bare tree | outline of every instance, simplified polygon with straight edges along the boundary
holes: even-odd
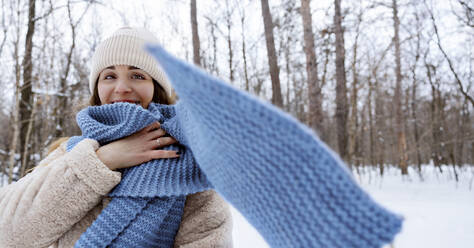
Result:
[[[279,76],[279,70],[276,53],[275,46],[273,31],[273,23],[272,18],[269,7],[268,0],[261,0],[262,15],[263,17],[266,43],[268,60],[269,60],[270,73],[272,84],[272,103],[277,106],[281,108],[283,107],[283,101],[281,91],[280,81]]]
[[[245,9],[243,8],[239,5],[239,9],[241,26],[241,30],[242,48],[242,53],[243,65],[244,73],[245,85],[245,89],[248,93],[250,89],[249,81],[247,61],[246,43],[245,28]]]
[[[352,75],[352,82],[350,100],[350,106],[351,110],[348,125],[348,132],[349,136],[348,145],[348,161],[350,166],[357,163],[353,160],[355,160],[357,145],[356,147],[357,132],[359,124],[358,121],[358,111],[357,107],[359,84],[359,79],[357,64],[357,60],[358,44],[360,33],[360,26],[362,21],[363,15],[361,9],[357,17],[357,24],[355,32],[356,32],[355,40],[353,46],[353,57],[351,65]]]
[[[395,67],[396,81],[394,97],[394,101],[396,117],[396,121],[395,130],[397,134],[398,146],[398,163],[400,167],[401,171],[404,176],[408,174],[407,166],[408,159],[406,149],[406,136],[403,123],[404,121],[402,109],[401,97],[402,80],[401,65],[400,42],[399,33],[400,21],[398,15],[398,7],[397,0],[392,0],[393,21],[394,29],[394,36],[395,58]]]
[[[19,83],[19,79],[16,80],[15,95],[15,105],[13,111],[13,118],[12,123],[13,129],[12,140],[10,145],[9,154],[8,165],[9,163],[8,178],[8,183],[10,184],[13,180],[13,172],[15,165],[16,146],[18,145],[19,133],[19,114],[18,112],[20,103],[19,90],[20,90]],[[18,79],[19,77],[19,72],[16,73],[17,77]]]
[[[419,134],[417,116],[416,112],[417,106],[417,92],[418,80],[416,71],[418,62],[420,58],[421,54],[420,50],[421,36],[420,31],[421,33],[421,27],[420,20],[419,16],[417,12],[415,12],[416,28],[417,28],[416,33],[416,41],[415,60],[413,65],[411,69],[412,73],[412,81],[413,81],[412,85],[411,112],[411,116],[413,120],[414,144],[415,149],[416,153],[416,162],[419,174],[421,171],[421,156],[419,148],[420,139]]]
[[[33,49],[33,38],[35,30],[36,17],[35,14],[36,0],[28,0],[28,26],[26,35],[25,44],[25,52],[24,57],[22,62],[23,74],[23,83],[21,87],[21,93],[19,110],[20,112],[20,147],[21,161],[23,161],[27,164],[21,165],[26,168],[29,168],[29,155],[25,158],[23,158],[26,147],[31,145],[27,143],[27,131],[29,123],[33,120],[31,118],[33,103],[32,81],[33,81],[32,75],[33,67],[32,53]]]
[[[372,109],[373,109],[372,105],[373,99],[372,101],[373,95],[373,89],[374,87],[372,81],[372,74],[370,73],[367,81],[369,86],[368,90],[367,105],[368,105],[367,110],[368,117],[369,133],[369,157],[370,165],[376,166],[375,151],[375,137],[374,118],[373,113]]]
[[[196,0],[191,0],[191,23],[192,31],[193,51],[193,60],[195,65],[201,66],[200,47],[200,42],[198,30],[197,15]]]
[[[67,109],[68,101],[69,97],[67,97],[68,86],[67,81],[71,70],[72,64],[72,59],[73,53],[76,47],[76,31],[78,26],[87,12],[91,5],[89,2],[85,8],[85,9],[76,21],[73,20],[72,11],[72,6],[71,0],[68,0],[67,5],[67,10],[69,22],[71,33],[71,38],[72,42],[69,48],[69,50],[66,56],[66,61],[64,69],[60,78],[60,87],[58,97],[60,102],[56,105],[55,110],[56,120],[55,137],[61,137],[63,134],[63,130],[66,116],[62,112]]]
[[[463,13],[459,14],[455,11],[453,11],[453,14],[463,23],[469,27],[474,28],[474,6],[470,6],[470,4],[473,4],[471,0],[471,2],[462,0],[457,0],[457,1],[461,8],[462,12]]]
[[[19,60],[19,54],[20,32],[20,21],[16,25],[16,38],[14,42],[14,51],[13,56],[15,60],[15,96],[15,100],[12,113],[12,123],[13,129],[12,140],[10,144],[8,164],[9,164],[8,177],[8,183],[10,184],[13,180],[13,171],[16,164],[16,160],[15,157],[20,136],[20,127],[21,129],[20,120],[20,101],[21,87],[20,83],[21,79],[21,68]],[[20,9],[19,2],[17,2],[16,11],[17,18],[20,19]],[[12,10],[13,13],[13,7]]]
[[[445,159],[443,155],[442,148],[442,137],[444,130],[443,125],[442,127],[443,119],[442,112],[444,108],[445,102],[441,94],[440,89],[440,84],[436,77],[436,66],[433,65],[426,61],[425,57],[425,64],[428,80],[431,87],[432,100],[430,105],[431,109],[431,129],[432,133],[431,152],[431,157],[435,166],[442,172],[441,164],[445,163]]]
[[[347,119],[348,111],[347,94],[346,81],[345,66],[344,64],[345,58],[344,37],[342,25],[341,0],[335,0],[334,26],[334,30],[336,39],[335,48],[336,46],[336,58],[335,62],[336,68],[336,118],[337,132],[336,130],[339,154],[342,158],[347,161]]]
[[[210,60],[209,64],[207,66],[208,70],[215,75],[219,76],[219,69],[217,61],[217,39],[216,30],[219,31],[215,18],[208,16],[204,16],[204,17],[207,21],[207,26],[211,27],[210,28],[210,33],[209,31],[211,41],[212,57]]]
[[[473,131],[470,127],[470,120],[469,105],[466,99],[462,105],[461,104],[461,109],[459,119],[461,120],[456,123],[460,123],[457,132],[456,136],[457,144],[457,158],[458,156],[457,162],[460,167],[464,163],[469,163],[467,157],[467,156],[471,155],[474,159],[474,154],[473,150],[469,155],[469,145],[464,143],[468,143],[471,138],[472,145],[474,145]],[[471,163],[473,163],[472,160],[471,158]],[[465,151],[466,147],[468,149]]]
[[[232,17],[234,8],[229,6],[229,1],[227,0],[225,2],[226,7],[225,16],[226,27],[227,31],[226,35],[228,51],[228,55],[229,75],[229,79],[231,83],[234,81],[234,73],[233,59],[234,55],[232,45],[232,40],[231,36],[232,30]]]
[[[474,75],[471,43],[472,25],[472,4],[467,0],[450,0],[451,10],[436,12],[437,7],[446,6],[435,1],[360,1],[361,13],[350,1],[336,0],[329,3],[316,2],[308,0],[293,1],[283,0],[271,9],[267,1],[212,1],[216,4],[208,9],[203,2],[203,19],[206,31],[200,35],[207,42],[199,43],[197,20],[197,1],[172,1],[182,7],[191,7],[191,25],[183,32],[179,18],[171,11],[164,11],[173,37],[162,36],[164,43],[175,41],[183,46],[182,55],[215,75],[225,73],[227,78],[242,83],[242,88],[265,99],[272,89],[271,101],[276,105],[281,100],[282,108],[313,128],[323,140],[340,153],[342,158],[357,168],[364,163],[374,165],[383,176],[389,164],[415,165],[420,172],[424,164],[432,162],[440,169],[451,163],[455,177],[461,166],[472,163],[474,156],[474,137],[472,92]],[[104,28],[96,22],[92,22],[92,32],[80,22],[82,12],[91,4],[89,11],[98,11],[94,5],[95,1],[67,1],[0,0],[2,4],[0,15],[0,58],[5,75],[0,81],[4,93],[12,92],[12,100],[1,102],[0,123],[9,127],[0,132],[0,174],[9,174],[10,182],[16,180],[40,159],[44,148],[59,136],[71,136],[79,132],[76,123],[66,114],[75,112],[68,106],[80,105],[87,95],[88,59],[100,39]],[[461,34],[455,43],[466,46],[464,53],[450,53],[443,28],[450,26]],[[116,9],[124,23],[145,25],[153,29],[156,22],[143,22],[154,17],[145,13],[136,20],[131,20],[129,13]],[[384,38],[383,33],[373,33],[375,27],[387,27],[395,32]],[[262,17],[248,14],[262,4]],[[258,27],[254,27],[254,18],[264,19]],[[34,18],[30,17],[33,2],[36,2]],[[439,23],[444,18],[454,20],[454,23]],[[336,90],[327,88],[327,84],[334,84]],[[255,34],[254,28],[266,30]],[[400,127],[404,133],[404,139],[398,131]],[[388,11],[380,11],[379,6],[383,6]],[[22,115],[21,108],[30,111]],[[334,95],[336,99],[324,98]]]
[[[380,88],[380,83],[378,77],[378,69],[380,68],[381,64],[385,57],[388,52],[393,45],[393,40],[383,51],[381,56],[376,63],[372,67],[370,77],[374,81],[368,80],[371,84],[371,90],[375,91],[375,122],[375,127],[373,131],[375,133],[374,142],[375,149],[374,150],[375,161],[379,168],[380,175],[383,175],[384,173],[385,153],[384,155],[386,141],[382,132],[386,129],[384,113],[384,103],[382,99],[384,98],[383,94]]]
[[[27,145],[25,145],[24,150],[22,156],[21,156],[23,160],[22,161],[20,171],[20,177],[24,176],[27,170],[27,158],[29,157],[30,147],[33,147],[29,145],[30,143],[31,138],[33,129],[33,125],[37,110],[38,110],[38,101],[35,101],[35,99],[33,99],[33,104],[31,113],[26,132],[25,141]]]
[[[307,106],[307,97],[303,97],[302,99],[296,100],[296,97],[291,97],[297,90],[304,94],[306,86],[306,81],[298,80],[300,82],[295,82],[298,74],[303,75],[300,68],[304,64],[299,60],[295,59],[295,55],[299,54],[298,47],[304,41],[299,39],[299,35],[297,36],[295,31],[296,27],[294,18],[301,15],[297,10],[295,1],[284,1],[280,7],[283,10],[276,19],[274,25],[279,28],[276,31],[278,32],[279,42],[277,53],[278,57],[282,58],[281,66],[284,67],[285,80],[282,82],[287,88],[281,92],[285,94],[283,101],[285,111],[292,113],[296,116],[301,116],[302,118],[297,117],[303,122],[307,122],[307,114],[304,110],[301,114],[296,114],[300,104],[301,105]]]
[[[321,88],[318,75],[318,70],[317,59],[315,53],[314,36],[312,28],[312,19],[310,5],[310,0],[301,0],[301,15],[303,20],[304,38],[304,47],[306,58],[306,66],[308,82],[308,89],[309,111],[308,115],[309,123],[310,127],[314,130],[320,133],[322,130],[322,97]]]
[[[321,97],[323,103],[324,99],[322,92],[330,76],[328,72],[328,66],[330,66],[330,59],[333,53],[332,47],[334,47],[331,40],[331,34],[329,30],[331,28],[327,27],[319,31],[319,37],[321,37],[322,41],[319,46],[321,52],[322,58],[321,62],[322,66],[322,71],[320,79]],[[331,122],[331,118],[328,114],[329,111],[325,111],[325,110],[321,104],[321,108],[322,120],[321,127],[322,129],[319,134],[320,138],[325,142],[329,144],[333,139],[332,139],[329,131],[332,129],[332,125],[325,124]]]
[[[454,65],[452,61],[449,57],[444,49],[443,49],[439,35],[438,28],[435,21],[434,15],[432,11],[428,6],[427,8],[428,12],[430,16],[433,26],[435,34],[436,40],[436,44],[446,60],[453,75],[461,93],[471,104],[474,108],[474,98],[468,94],[467,90],[466,89],[465,90],[463,85],[464,85],[454,67]],[[473,82],[469,82],[469,85],[467,86],[468,90]],[[471,12],[472,14],[472,10],[471,8]],[[426,6],[426,1],[425,4]]]
[[[2,16],[1,23],[3,31],[3,36],[2,41],[0,45],[0,57],[2,54],[3,50],[7,37],[8,30],[8,26],[6,23],[6,15],[5,11],[6,7],[4,0],[2,0]]]

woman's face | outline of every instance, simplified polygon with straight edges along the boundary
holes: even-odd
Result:
[[[110,104],[118,102],[127,102],[140,105],[144,108],[147,108],[153,97],[154,86],[152,77],[142,70],[133,66],[123,65],[114,66],[108,67],[99,74],[98,85],[98,93],[101,104]]]

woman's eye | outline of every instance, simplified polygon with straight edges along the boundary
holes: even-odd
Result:
[[[115,78],[111,75],[107,75],[103,78],[107,80],[107,79],[111,79]]]
[[[145,77],[139,74],[133,74],[132,77],[133,79],[137,79],[144,80],[145,78]]]

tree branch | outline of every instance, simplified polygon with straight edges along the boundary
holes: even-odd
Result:
[[[473,107],[474,105],[474,100],[464,89],[463,84],[454,68],[454,66],[451,60],[448,56],[444,49],[442,47],[438,31],[438,28],[435,21],[434,15],[431,9],[427,6],[426,2],[425,0],[425,5],[428,12],[432,21],[433,26],[436,38],[436,42],[439,49],[448,63],[449,67],[455,78],[459,88],[462,94],[463,95],[469,100],[472,105]]]

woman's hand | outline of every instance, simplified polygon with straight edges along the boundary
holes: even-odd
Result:
[[[153,159],[166,158],[175,158],[179,157],[178,151],[158,150],[156,149],[178,142],[172,137],[161,137],[165,135],[165,131],[160,128],[160,123],[156,122],[146,127],[140,131],[134,134],[100,147],[96,152],[100,160],[112,170],[131,167],[147,162]]]

